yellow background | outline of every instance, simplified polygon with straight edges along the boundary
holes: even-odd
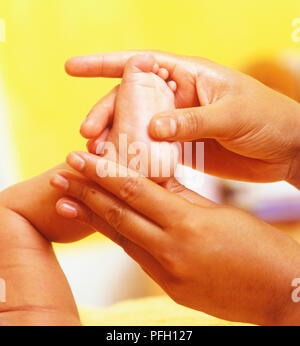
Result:
[[[106,0],[0,0],[0,18],[6,19],[7,31],[7,43],[0,43],[0,64],[3,71],[8,108],[6,116],[10,119],[14,143],[18,159],[21,178],[27,178],[47,169],[63,160],[70,150],[84,148],[84,141],[78,133],[79,125],[91,106],[116,83],[116,81],[97,79],[90,80],[70,78],[66,75],[63,68],[65,60],[69,57],[80,54],[128,49],[158,49],[183,54],[204,56],[224,64],[237,68],[259,55],[271,54],[283,48],[297,48],[300,44],[294,43],[291,38],[292,28],[291,23],[294,18],[300,17],[300,0],[218,0]]]
[[[118,0],[0,0],[0,17],[6,20],[6,43],[0,43],[0,84],[3,77],[5,90],[6,116],[10,123],[13,144],[17,159],[20,179],[25,179],[37,174],[63,161],[69,151],[84,148],[85,140],[80,137],[78,130],[81,122],[93,104],[116,84],[116,80],[100,79],[77,79],[67,76],[64,71],[64,61],[73,55],[128,49],[158,49],[186,55],[203,56],[235,68],[239,68],[248,62],[261,56],[271,55],[285,48],[299,49],[300,44],[292,41],[292,20],[300,17],[300,0]],[[135,324],[137,313],[142,309],[142,324],[148,323],[143,318],[151,320],[152,324],[163,323],[171,324],[182,323],[186,320],[190,326],[196,317],[195,312],[187,309],[183,312],[169,303],[151,300],[147,303],[143,301],[127,309],[126,305],[103,314],[94,316],[89,312],[83,320],[88,324],[93,324],[92,318],[103,324],[101,316],[115,325],[118,316],[122,324],[130,323],[132,317]]]

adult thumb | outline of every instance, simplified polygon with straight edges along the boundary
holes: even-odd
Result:
[[[222,102],[210,105],[192,108],[178,109],[155,115],[151,120],[149,126],[149,133],[155,140],[184,141],[188,141],[197,140],[201,138],[217,138],[228,137],[228,133],[230,129],[230,122],[232,127],[234,123],[231,114]]]

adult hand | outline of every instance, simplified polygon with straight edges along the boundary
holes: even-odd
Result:
[[[262,324],[295,324],[300,323],[299,307],[291,301],[292,280],[300,275],[300,247],[296,242],[281,232],[240,210],[230,207],[219,206],[180,186],[174,179],[167,182],[164,188],[143,177],[131,172],[125,177],[126,168],[122,168],[122,176],[110,176],[116,168],[112,162],[108,165],[106,177],[100,178],[97,172],[107,164],[106,160],[89,153],[77,152],[69,155],[67,161],[70,166],[82,174],[86,179],[62,170],[51,182],[71,198],[76,198],[71,203],[77,203],[77,218],[97,228],[98,223],[104,221],[110,225],[110,230],[105,229],[105,234],[122,247],[177,303],[200,310],[224,319]]]
[[[176,81],[178,87],[176,93],[176,104],[177,110],[155,116],[150,123],[149,131],[154,139],[173,141],[182,141],[205,140],[205,172],[225,178],[258,182],[268,182],[282,180],[286,180],[299,187],[300,183],[300,107],[298,103],[281,94],[267,87],[250,77],[202,58],[178,56],[160,52],[151,51],[160,65],[170,71],[170,79]],[[70,75],[84,77],[122,77],[124,66],[129,57],[140,52],[136,51],[125,51],[123,52],[98,54],[78,57],[70,59],[66,64],[66,70]],[[97,103],[82,126],[81,132],[85,137],[90,138],[94,141],[113,120],[114,104],[117,88]]]

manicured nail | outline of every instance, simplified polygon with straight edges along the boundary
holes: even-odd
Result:
[[[171,118],[166,118],[168,117],[164,118],[161,118],[155,121],[155,132],[157,137],[160,138],[169,138],[175,136],[176,134],[177,125],[175,120]]]
[[[68,164],[73,168],[76,170],[81,171],[83,170],[85,166],[85,162],[84,159],[77,154],[75,153],[70,153],[67,159]]]
[[[69,187],[69,183],[67,179],[62,176],[58,174],[56,174],[51,181],[54,186],[63,190],[67,191]]]
[[[97,146],[96,150],[96,154],[99,155],[103,155],[105,150],[105,142],[100,142]]]
[[[74,218],[78,216],[78,210],[73,206],[68,203],[65,202],[60,205],[60,210],[63,212],[64,216],[71,217],[69,218]]]
[[[81,126],[82,127],[86,127],[84,128],[88,127],[92,127],[90,128],[94,127],[94,123],[93,119],[91,119],[87,117],[82,121]]]

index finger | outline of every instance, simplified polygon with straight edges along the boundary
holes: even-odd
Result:
[[[124,167],[122,167],[113,162],[89,153],[81,152],[73,152],[67,156],[67,163],[74,169],[78,171],[86,177],[92,180],[125,202],[135,210],[146,216],[151,220],[163,227],[169,226],[173,222],[177,222],[183,219],[186,215],[189,208],[193,204],[175,195],[148,179]],[[106,176],[102,176],[100,169],[107,165],[106,172]]]
[[[120,78],[122,77],[125,65],[129,58],[138,54],[152,54],[156,59],[159,65],[171,71],[174,67],[178,58],[174,55],[168,53],[157,51],[144,51],[133,50],[129,51],[123,51],[108,53],[103,53],[74,57],[68,60],[65,65],[65,70],[69,75],[79,77],[101,77]]]

